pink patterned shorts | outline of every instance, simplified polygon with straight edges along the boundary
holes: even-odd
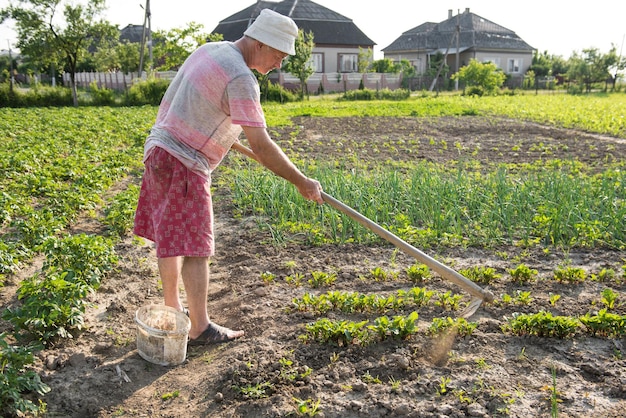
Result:
[[[153,149],[146,162],[139,199],[134,222],[134,233],[155,243],[158,258],[181,256],[194,257],[208,257],[214,255],[213,211],[210,190],[210,180],[189,170],[176,158],[160,147]]]

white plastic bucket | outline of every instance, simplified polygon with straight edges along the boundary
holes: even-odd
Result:
[[[165,366],[175,365],[183,363],[186,357],[188,335],[191,325],[189,318],[183,313],[173,308],[163,305],[147,305],[138,309],[135,316],[135,321],[137,325],[137,347],[139,355],[149,362]]]

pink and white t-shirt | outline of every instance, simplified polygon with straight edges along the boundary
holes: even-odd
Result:
[[[260,102],[260,93],[257,79],[247,66],[239,49],[231,42],[212,42],[201,46],[188,57],[169,86],[162,100],[153,129],[146,143],[145,152],[146,157],[155,145],[161,146],[181,159],[189,168],[202,174],[207,175],[217,167],[238,137],[242,130],[241,126],[266,127],[265,117]]]

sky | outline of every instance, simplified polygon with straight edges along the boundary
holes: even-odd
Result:
[[[626,0],[596,0],[590,3],[561,2],[541,0],[527,0],[523,2],[504,2],[500,0],[449,0],[443,1],[395,0],[376,1],[372,0],[314,0],[318,4],[350,18],[365,34],[377,44],[374,49],[374,59],[384,58],[381,49],[389,45],[404,32],[426,22],[440,22],[448,18],[448,10],[452,10],[454,15],[469,8],[471,12],[515,32],[521,38],[538,51],[569,58],[574,51],[581,53],[583,49],[596,48],[602,53],[607,53],[614,44],[617,48],[617,53],[626,55],[625,34]],[[166,30],[185,27],[191,22],[202,24],[205,32],[209,33],[225,18],[255,3],[255,0],[150,0],[152,30]],[[129,24],[143,25],[145,0],[106,0],[107,9],[102,17],[121,28]],[[13,22],[0,23],[0,50],[6,50],[10,43],[15,49],[16,35],[12,29]],[[0,0],[0,9],[7,6],[11,0]]]

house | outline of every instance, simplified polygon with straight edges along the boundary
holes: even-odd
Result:
[[[130,24],[120,30],[120,34],[119,41],[126,41],[130,43],[140,43],[143,36],[147,36],[147,32],[144,34],[144,25],[139,25]],[[150,29],[146,28],[146,31]]]
[[[313,33],[315,45],[312,52],[312,63],[316,73],[349,73],[358,71],[358,59],[359,49],[372,49],[376,44],[357,27],[352,20],[310,0],[285,0],[280,2],[268,1],[259,1],[219,22],[218,26],[211,32],[222,34],[225,40],[232,41],[239,39],[247,28],[256,18],[263,9],[268,8],[292,18],[299,28],[306,33]]]
[[[452,10],[448,10],[448,18],[440,23],[427,22],[405,32],[388,46],[382,49],[384,57],[396,62],[404,59],[409,61],[416,69],[418,74],[424,74],[428,71],[430,61],[433,56],[439,53],[446,55],[446,63],[453,73],[474,59],[480,62],[491,62],[495,64],[513,79],[522,79],[531,64],[535,49],[529,45],[514,32],[471,12],[467,7],[464,12],[454,16]]]

